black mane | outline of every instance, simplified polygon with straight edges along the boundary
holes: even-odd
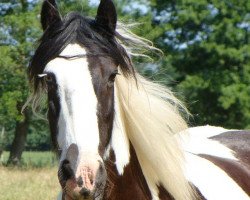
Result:
[[[39,45],[31,61],[28,69],[28,73],[31,84],[32,82],[34,89],[35,93],[41,84],[37,75],[43,73],[44,69],[48,62],[52,60],[58,56],[68,44],[77,43],[87,49],[87,53],[101,55],[105,54],[113,59],[115,63],[119,64],[122,71],[125,75],[134,74],[134,69],[132,65],[132,61],[126,51],[122,46],[116,39],[116,37],[105,30],[101,25],[97,23],[95,19],[88,18],[83,16],[75,12],[73,12],[66,15],[62,21],[56,21],[48,27],[39,41]],[[119,33],[115,32],[115,34],[121,41],[122,37]]]

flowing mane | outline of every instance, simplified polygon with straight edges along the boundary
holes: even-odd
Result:
[[[175,199],[193,199],[193,191],[185,177],[185,163],[183,151],[178,141],[180,139],[175,134],[187,128],[187,125],[181,116],[179,108],[184,108],[180,101],[174,97],[173,93],[168,89],[162,86],[147,80],[138,74],[136,72],[137,82],[130,77],[119,76],[116,80],[115,87],[116,90],[117,108],[118,115],[122,118],[121,122],[127,137],[134,147],[145,177],[148,184],[154,197],[153,199],[157,199],[158,193],[158,186],[162,185]]]

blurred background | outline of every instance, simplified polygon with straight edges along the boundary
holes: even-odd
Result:
[[[153,80],[171,87],[178,97],[182,100],[193,115],[189,121],[190,126],[195,126],[209,124],[229,128],[250,129],[250,0],[126,0],[115,0],[120,21],[126,24],[140,23],[132,29],[134,33],[150,40],[166,54],[162,57],[151,55],[153,60],[134,59],[135,65],[140,72]],[[21,108],[28,98],[29,90],[26,72],[29,61],[36,47],[37,41],[42,33],[40,25],[40,10],[42,1],[34,0],[0,0],[0,183],[0,200],[29,199],[55,199],[59,188],[57,182],[56,171],[57,159],[50,151],[50,139],[47,121],[34,116],[30,108],[26,109],[21,115]],[[72,10],[94,17],[100,0],[58,0],[62,16]],[[51,188],[56,188],[50,192]]]

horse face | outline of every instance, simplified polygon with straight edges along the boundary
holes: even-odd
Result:
[[[99,194],[104,188],[106,179],[106,173],[103,161],[104,152],[109,142],[112,130],[114,110],[114,80],[117,73],[117,66],[111,59],[103,57],[83,57],[68,59],[63,58],[78,55],[87,55],[85,49],[76,44],[70,44],[64,49],[59,58],[54,59],[47,64],[43,75],[46,82],[48,92],[49,108],[48,116],[52,132],[55,129],[57,133],[57,140],[58,146],[61,151],[61,162],[59,172],[59,179],[62,186],[67,191],[71,191],[69,195],[74,197],[78,195],[82,195],[86,197]]]
[[[48,105],[49,107],[48,116],[52,137],[52,141],[57,144],[60,151],[60,165],[58,173],[59,181],[63,189],[63,199],[102,199],[104,189],[107,177],[103,159],[107,147],[111,137],[114,114],[114,82],[117,71],[117,63],[110,56],[104,56],[105,52],[96,43],[92,43],[91,37],[91,33],[84,33],[85,40],[89,41],[92,45],[86,44],[86,47],[83,40],[80,45],[77,42],[79,36],[76,31],[69,34],[69,38],[75,36],[70,43],[66,45],[59,55],[52,59],[47,63],[43,72],[39,77],[43,79],[47,88],[48,94]],[[89,28],[94,23],[95,32],[101,31],[98,37],[106,37],[104,41],[108,41],[108,37],[112,37],[115,30],[116,22],[116,13],[112,1],[101,1],[96,18],[90,25],[85,26]],[[41,15],[41,20],[44,31],[45,29],[44,37],[54,37],[53,26],[60,26],[64,23],[69,25],[74,20],[61,20],[54,0],[48,0],[44,2]],[[58,36],[58,42],[61,36],[55,31]],[[65,31],[72,31],[70,28]]]

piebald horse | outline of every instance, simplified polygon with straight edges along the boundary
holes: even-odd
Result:
[[[188,129],[181,113],[186,109],[174,96],[170,90],[147,80],[138,74],[134,68],[131,58],[135,54],[129,46],[138,48],[148,43],[132,34],[121,35],[118,30],[116,10],[112,0],[101,0],[95,19],[73,12],[62,17],[54,0],[45,0],[42,5],[41,16],[41,23],[44,31],[30,64],[28,71],[29,78],[33,89],[33,105],[39,104],[39,95],[46,93],[48,97],[48,117],[53,145],[58,154],[60,160],[58,174],[62,192],[59,196],[59,200],[80,200],[84,199],[95,200],[164,200],[172,199],[183,200],[205,199],[214,200],[249,200],[250,190],[250,135],[246,132],[207,126]]]

